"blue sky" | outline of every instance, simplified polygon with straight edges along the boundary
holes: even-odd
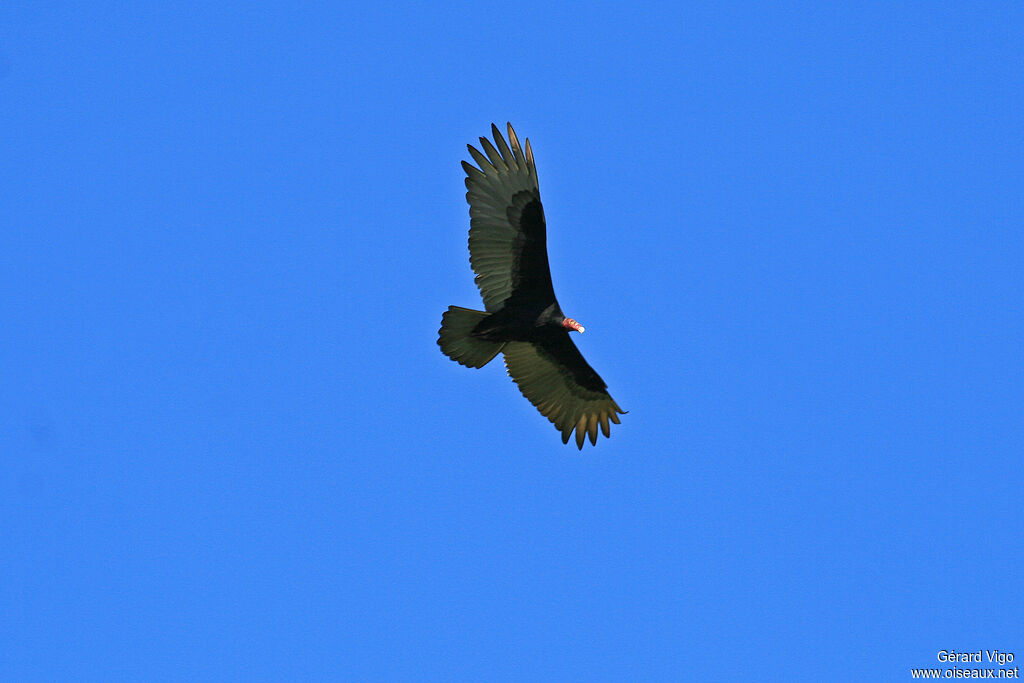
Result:
[[[940,649],[1024,651],[1022,294],[1024,13],[1019,3],[722,4],[486,4],[47,3],[10,2],[0,8],[0,663],[3,680],[909,680],[909,668],[934,666]],[[578,453],[520,395],[498,362],[475,372],[448,361],[434,344],[441,313],[449,304],[480,307],[468,262],[462,161],[466,144],[508,120],[533,143],[548,222],[553,281],[564,311],[588,327],[577,343],[628,414],[609,439]]]

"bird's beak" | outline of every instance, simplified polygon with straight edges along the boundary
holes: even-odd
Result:
[[[586,329],[576,321],[570,318],[564,319],[562,324],[566,329],[573,330],[583,333]]]

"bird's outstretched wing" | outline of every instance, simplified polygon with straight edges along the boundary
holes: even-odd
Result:
[[[496,126],[492,124],[493,144],[487,138],[479,138],[483,153],[470,145],[468,149],[479,168],[462,161],[466,174],[467,200],[470,205],[471,227],[469,234],[470,261],[487,311],[496,311],[516,292],[525,292],[533,300],[555,300],[550,275],[546,246],[546,227],[539,193],[536,168],[529,140],[521,147],[512,127],[508,123],[508,145]]]
[[[502,349],[508,373],[528,400],[562,432],[562,441],[566,444],[575,429],[576,443],[581,450],[586,436],[596,445],[598,425],[606,437],[610,435],[609,422],[620,423],[617,413],[624,413],[608,393],[604,382],[588,364],[566,332],[538,342],[509,342]]]

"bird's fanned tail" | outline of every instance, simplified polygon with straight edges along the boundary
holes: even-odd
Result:
[[[490,314],[484,312],[450,305],[448,309],[443,315],[437,342],[443,352],[451,359],[467,367],[480,368],[492,360],[502,350],[503,343],[484,340],[472,336],[471,332],[478,323]]]

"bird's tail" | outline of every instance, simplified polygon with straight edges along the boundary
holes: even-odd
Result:
[[[480,368],[492,360],[503,347],[505,343],[488,341],[472,336],[471,332],[480,321],[490,314],[484,312],[450,305],[448,309],[443,315],[437,342],[444,354],[453,360],[468,367]]]

